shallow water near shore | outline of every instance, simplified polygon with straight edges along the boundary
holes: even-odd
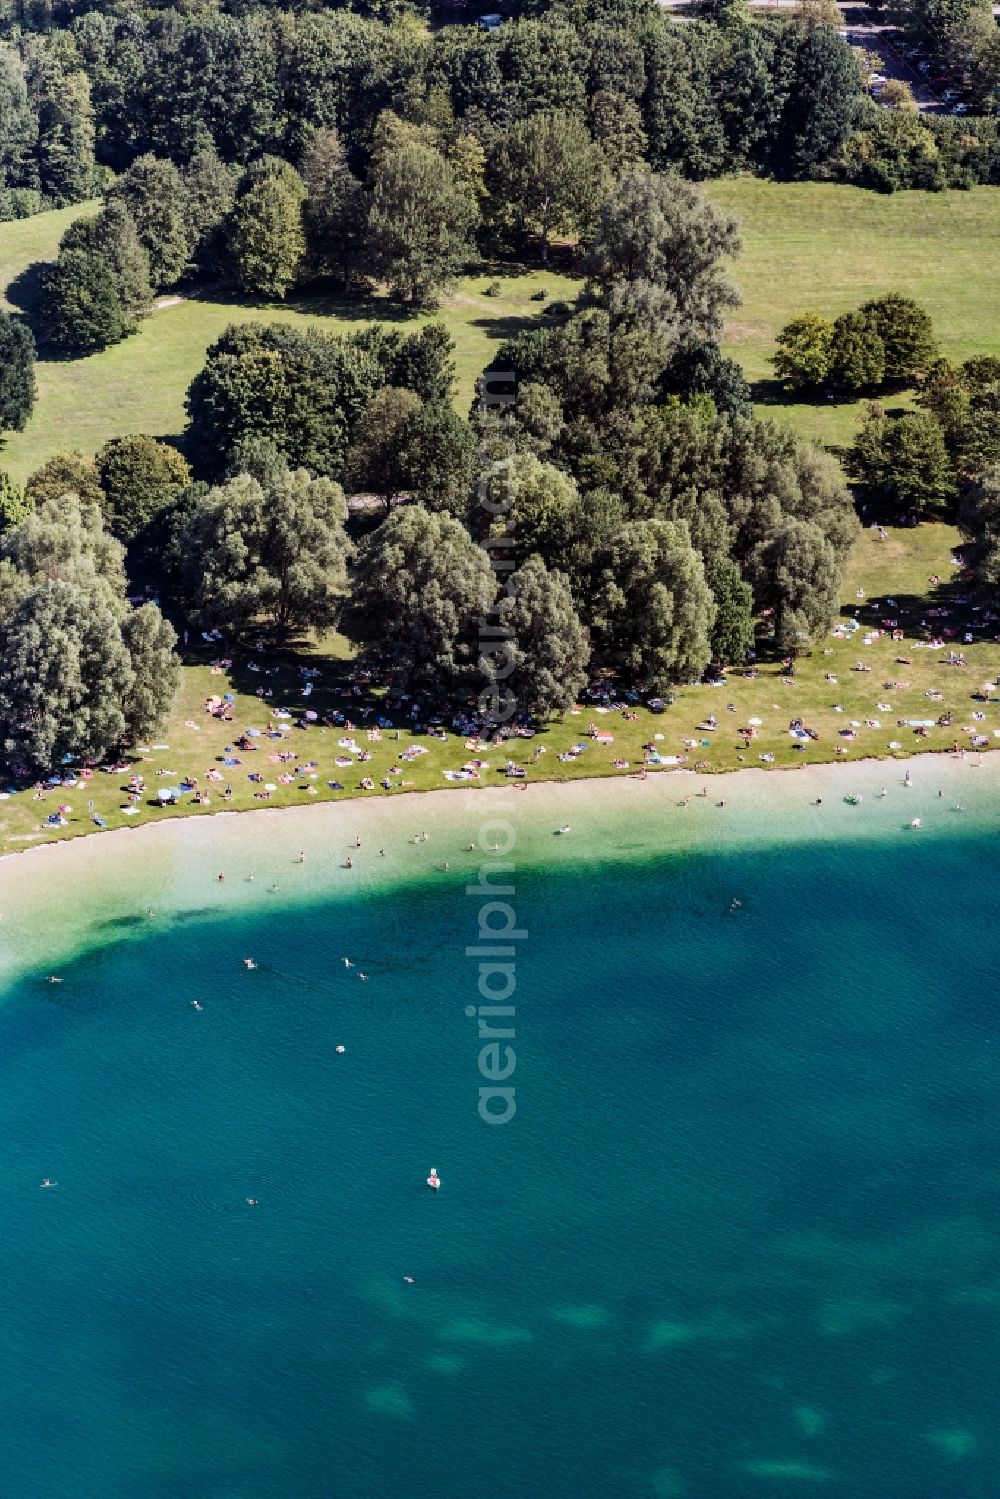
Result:
[[[0,864],[4,988],[0,1005],[0,1299],[2,1489],[23,1499],[461,1499],[491,1489],[524,1499],[827,1494],[853,1499],[993,1498],[997,1460],[995,1369],[1000,1346],[999,1228],[1000,1082],[996,1009],[997,785],[990,768],[920,761],[906,791],[901,767],[858,767],[849,775],[737,778],[700,799],[690,777],[581,795],[578,788],[225,819],[78,844]],[[500,1128],[479,1120],[474,942],[481,901],[465,894],[503,820],[513,826],[517,923],[516,1117]]]

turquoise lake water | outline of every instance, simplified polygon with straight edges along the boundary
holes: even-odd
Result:
[[[458,861],[449,877],[277,907],[265,898],[146,916],[111,911],[52,986],[40,966],[10,982],[0,1012],[0,1492],[15,1499],[524,1499],[800,1499],[994,1499],[1000,1490],[996,1374],[1000,1352],[1000,1035],[996,938],[1000,877],[992,828],[945,820],[918,835],[691,848],[604,866],[598,858],[518,866],[514,904],[528,936],[517,951],[515,1119],[497,1128],[477,1117],[476,965],[464,954],[477,920]],[[444,1181],[438,1194],[424,1185],[431,1164]]]

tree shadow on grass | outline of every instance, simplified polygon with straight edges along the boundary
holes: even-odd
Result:
[[[40,280],[41,274],[51,262],[37,261],[32,263],[11,280],[6,289],[5,295],[7,302],[27,319],[37,303],[40,291]]]
[[[510,314],[506,316],[499,315],[495,318],[474,318],[469,321],[468,326],[483,330],[488,338],[494,341],[509,341],[522,332],[534,331],[544,327],[556,326],[556,319],[544,319],[540,314]]]

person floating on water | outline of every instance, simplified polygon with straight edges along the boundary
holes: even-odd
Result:
[[[251,957],[247,957],[242,960],[244,965],[248,970],[257,969],[257,964]]]

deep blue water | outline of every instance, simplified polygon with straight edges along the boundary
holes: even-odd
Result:
[[[62,986],[26,977],[0,1007],[0,1492],[15,1499],[535,1499],[731,1499],[822,1494],[853,1499],[995,1499],[1000,1492],[996,1373],[1000,1352],[1000,1021],[995,933],[1000,879],[991,839],[972,834],[682,855],[627,867],[518,871],[515,904],[528,936],[518,956],[516,1118],[498,1129],[477,1118],[476,966],[465,955],[477,909],[454,880],[326,907],[109,927],[107,942],[65,967]],[[423,1184],[431,1164],[444,1180],[436,1195]],[[370,975],[364,984],[340,961],[346,954]]]

